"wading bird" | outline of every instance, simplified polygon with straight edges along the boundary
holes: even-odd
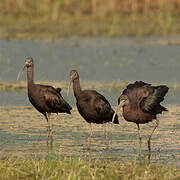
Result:
[[[110,122],[112,122],[112,118],[114,113],[114,111],[111,107],[110,103],[106,100],[106,98],[94,90],[81,90],[78,72],[76,70],[72,70],[70,73],[70,82],[68,88],[68,92],[66,93],[69,93],[69,88],[70,90],[71,83],[73,83],[73,87],[74,95],[76,99],[76,102],[77,108],[80,114],[89,124],[90,132],[90,136],[88,139],[88,148],[90,148],[92,135],[92,128],[91,123],[102,124],[103,124],[104,128],[104,132],[107,148],[109,145],[106,129],[105,124],[105,123]],[[119,124],[118,118],[117,114],[114,118],[114,124]]]
[[[34,69],[33,58],[31,57],[27,57],[29,58],[26,58],[24,66],[23,66],[18,75],[17,79],[17,81],[26,67],[27,69],[27,80],[28,92],[28,96],[29,100],[34,107],[41,113],[45,116],[46,119],[48,124],[47,129],[47,144],[48,146],[49,136],[50,138],[50,142],[52,145],[52,133],[50,121],[50,114],[53,113],[57,113],[55,114],[62,113],[66,113],[71,114],[70,110],[72,109],[70,105],[64,100],[60,92],[61,92],[61,88],[53,88],[55,87],[45,85],[37,84],[34,83],[33,70]]]
[[[137,81],[133,84],[129,84],[118,99],[118,106],[113,117],[113,119],[116,115],[119,108],[122,107],[123,111],[123,116],[125,120],[129,122],[133,122],[137,124],[139,138],[140,146],[140,152],[141,150],[141,142],[140,129],[139,124],[142,124],[150,122],[154,119],[156,120],[156,124],[148,138],[148,149],[150,153],[151,148],[150,144],[152,134],[158,126],[159,122],[156,118],[156,114],[160,114],[164,111],[167,111],[167,109],[159,104],[164,100],[164,97],[168,91],[168,87],[164,85],[157,86],[153,86],[150,84],[145,83],[141,81]]]

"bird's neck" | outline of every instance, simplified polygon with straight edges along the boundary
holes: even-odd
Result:
[[[77,99],[81,93],[81,90],[80,83],[79,79],[75,79],[73,82],[73,87],[74,95]]]
[[[28,87],[34,84],[34,80],[33,73],[34,75],[33,70],[33,66],[28,68],[27,69],[27,77]]]

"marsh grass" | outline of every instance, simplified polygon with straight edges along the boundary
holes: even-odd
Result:
[[[23,83],[24,84],[18,83],[19,84],[15,83],[11,83],[1,82],[0,80],[0,91],[4,91],[17,90],[25,89],[26,87],[27,86]]]
[[[71,0],[65,1],[67,0],[45,0],[31,1],[21,0],[17,1],[5,0],[1,0],[0,5],[1,13],[5,13],[10,12],[10,14],[15,14],[17,17],[21,13],[26,16],[26,15],[33,14],[36,16],[47,16],[55,20],[58,18],[61,12],[68,14],[74,15],[81,14],[88,14],[92,15],[96,17],[101,16],[101,17],[106,16],[110,14],[146,14],[150,12],[157,12],[155,11],[161,12],[165,11],[166,13],[171,10],[173,12],[177,14],[180,12],[180,2],[177,0],[140,0],[142,1],[136,0],[128,0],[130,1],[122,0],[114,0],[110,1],[106,0],[90,0],[86,3],[82,0],[77,1]]]
[[[76,1],[72,0],[46,0],[28,1],[22,0],[16,1],[6,0],[0,0],[0,22],[1,26],[0,33],[0,38],[41,39],[56,39],[61,37],[78,36],[136,36],[159,35],[176,35],[180,33],[179,17],[180,13],[180,2],[177,0],[144,0],[140,1],[136,0],[132,0],[128,1],[124,0],[114,0],[110,1],[106,0],[90,0],[86,2],[83,0]]]
[[[109,90],[116,88],[117,88],[121,87],[119,88],[126,87],[124,86],[128,83],[122,81],[122,82],[117,81],[109,82],[102,82],[102,83],[98,81],[82,81],[82,86],[88,88],[86,89],[91,88],[89,89],[95,88],[99,89],[104,87],[108,89]],[[27,83],[25,81],[13,82],[6,82],[0,81],[0,90],[5,90],[3,91],[10,90],[19,90],[27,88]],[[50,85],[56,87],[60,87],[67,90],[68,84],[66,81],[62,81],[58,82],[56,81],[52,82],[44,81],[39,81],[35,82],[38,83],[46,85]]]
[[[86,87],[88,89],[94,89],[94,88],[98,90],[103,88],[107,89],[107,91],[111,92],[115,90],[122,89],[124,89],[130,82],[129,82],[122,80],[115,80],[117,81],[113,81],[109,82],[103,81],[102,82],[98,81],[82,81],[81,83],[82,87]],[[0,91],[17,90],[22,90],[27,88],[27,81],[9,82],[0,81]],[[61,87],[62,89],[66,91],[67,90],[68,84],[66,81],[37,81],[36,83],[47,85],[50,85],[56,87]],[[173,89],[175,91],[179,89],[180,89],[180,84],[176,81],[175,81],[171,83],[166,83],[168,87]],[[125,61],[125,66],[129,66],[133,63],[131,61],[127,61],[126,63]],[[118,66],[124,66],[124,64],[120,63],[119,62]],[[155,84],[156,86],[156,82],[151,84]]]
[[[180,173],[179,169],[174,166],[151,165],[146,163],[142,164],[138,164],[135,159],[124,164],[115,162],[102,161],[94,160],[87,161],[82,158],[64,158],[60,159],[58,155],[53,157],[37,159],[19,159],[11,157],[1,160],[0,161],[0,178],[5,180],[24,179],[70,179],[74,180],[77,179],[90,180],[94,179],[96,180],[103,179],[108,180],[112,179],[114,180],[118,179],[127,180],[133,180],[137,179],[148,180],[156,179],[161,180],[176,179],[180,178]]]

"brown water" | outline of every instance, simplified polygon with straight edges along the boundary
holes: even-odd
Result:
[[[54,85],[58,82],[65,82],[62,93],[65,98],[73,107],[73,115],[59,115],[57,120],[55,115],[52,116],[54,135],[54,140],[53,149],[62,156],[84,156],[88,158],[95,158],[115,160],[120,161],[133,158],[138,155],[138,138],[136,125],[132,123],[128,123],[120,116],[120,125],[115,125],[109,124],[108,127],[111,149],[105,151],[105,145],[103,133],[103,128],[99,125],[94,125],[94,137],[91,151],[87,151],[88,126],[86,122],[81,118],[76,109],[72,92],[69,97],[66,97],[66,86],[69,80],[69,72],[73,69],[77,69],[80,75],[83,90],[90,87],[95,89],[106,97],[113,106],[117,105],[117,100],[123,88],[107,88],[108,84],[122,82],[131,82],[137,80],[143,80],[147,82],[176,85],[180,83],[179,73],[180,65],[180,47],[175,43],[168,43],[176,40],[169,38],[92,38],[74,38],[72,39],[63,39],[57,42],[47,41],[25,41],[21,40],[11,41],[0,40],[0,79],[8,83],[15,82],[18,72],[24,63],[25,57],[30,56],[34,57],[35,67],[35,79],[42,81],[47,81]],[[47,154],[46,139],[46,123],[42,115],[32,108],[28,100],[26,90],[12,91],[0,91],[0,142],[1,154],[5,155],[16,154],[19,156],[28,155],[40,156]],[[180,90],[175,86],[171,87],[164,101],[165,106],[168,106],[169,112],[160,116],[160,126],[154,134],[152,140],[152,152],[151,161],[167,164],[173,163],[180,166],[180,125],[179,121],[180,107]],[[147,158],[147,136],[153,127],[151,123],[150,125],[142,125],[142,130],[143,146],[142,156]],[[20,79],[26,80],[26,72]]]

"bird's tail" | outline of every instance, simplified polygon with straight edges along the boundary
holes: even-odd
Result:
[[[154,98],[157,104],[158,103],[159,103],[163,101],[164,100],[164,96],[165,96],[169,89],[167,86],[163,85],[159,86],[157,86],[155,91],[154,96],[156,98]]]
[[[73,109],[72,108],[66,101],[64,103],[66,111],[66,113],[71,114],[71,112],[69,112]]]
[[[67,113],[70,114],[72,113],[70,112],[72,109],[72,107],[67,103],[69,102],[66,102],[63,98],[62,96],[61,99],[62,97],[61,106],[59,107],[60,111],[61,112]]]
[[[159,85],[161,86],[153,86],[154,90],[153,94],[150,96],[146,102],[144,107],[143,108],[144,111],[146,111],[157,114],[162,113],[162,111],[167,111],[167,109],[159,104],[164,100],[164,97],[168,91],[169,88],[168,87],[164,85]]]

